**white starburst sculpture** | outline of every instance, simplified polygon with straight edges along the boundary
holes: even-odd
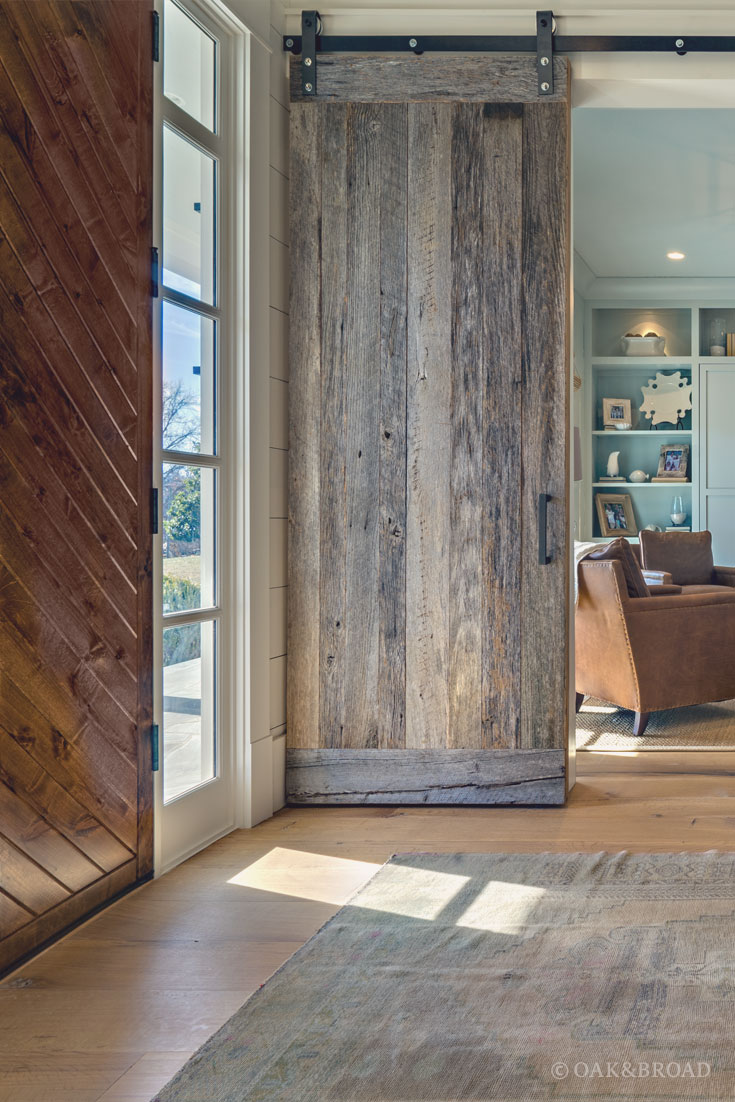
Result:
[[[692,408],[692,385],[689,379],[683,377],[681,370],[667,375],[657,371],[655,379],[648,379],[648,385],[641,388],[644,400],[640,410],[651,423],[651,427],[664,423],[678,424],[686,411]]]

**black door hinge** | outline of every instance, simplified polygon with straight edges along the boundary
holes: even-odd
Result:
[[[151,296],[155,298],[159,296],[159,255],[157,247],[152,247],[151,252]]]
[[[554,92],[553,59],[553,45],[554,19],[552,11],[537,11],[536,15],[537,45],[537,60],[538,94],[542,96],[552,96]]]
[[[160,62],[160,17],[158,11],[152,11],[152,57],[154,62]]]
[[[160,769],[159,746],[159,728],[158,724],[151,724],[151,751],[152,771],[156,772]]]
[[[314,10],[302,11],[302,41],[301,64],[302,88],[303,94],[311,97],[317,95],[317,54],[316,41],[320,20],[318,11]]]
[[[150,509],[151,530],[153,535],[157,535],[159,531],[159,495],[158,488],[151,488]]]

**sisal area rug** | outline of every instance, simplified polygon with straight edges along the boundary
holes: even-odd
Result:
[[[586,699],[576,719],[576,744],[578,750],[617,751],[644,750],[735,750],[735,700],[654,712],[642,737],[637,737],[632,734],[634,713],[591,697]]]
[[[198,1052],[153,1102],[450,1102],[467,1099],[500,1102],[585,1099],[725,1099],[735,1094],[735,854],[655,855],[404,854],[393,858],[358,895],[280,969]]]

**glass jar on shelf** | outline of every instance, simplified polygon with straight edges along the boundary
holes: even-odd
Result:
[[[710,337],[709,354],[712,356],[724,356],[726,353],[726,340],[727,342],[726,327],[727,323],[724,317],[719,316],[712,319],[710,326]]]
[[[687,515],[684,506],[682,495],[675,495],[672,500],[670,516],[673,525],[678,527],[684,525]]]

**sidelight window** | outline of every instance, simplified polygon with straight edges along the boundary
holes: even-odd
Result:
[[[170,0],[163,0],[163,78],[161,152],[162,206],[161,246],[161,423],[160,427],[161,547],[162,760],[164,805],[178,799],[216,779],[221,769],[220,698],[223,590],[220,559],[222,545],[220,500],[225,456],[220,428],[221,376],[227,370],[219,242],[222,173],[227,169],[218,122],[221,50],[216,36],[202,25],[193,7]]]

